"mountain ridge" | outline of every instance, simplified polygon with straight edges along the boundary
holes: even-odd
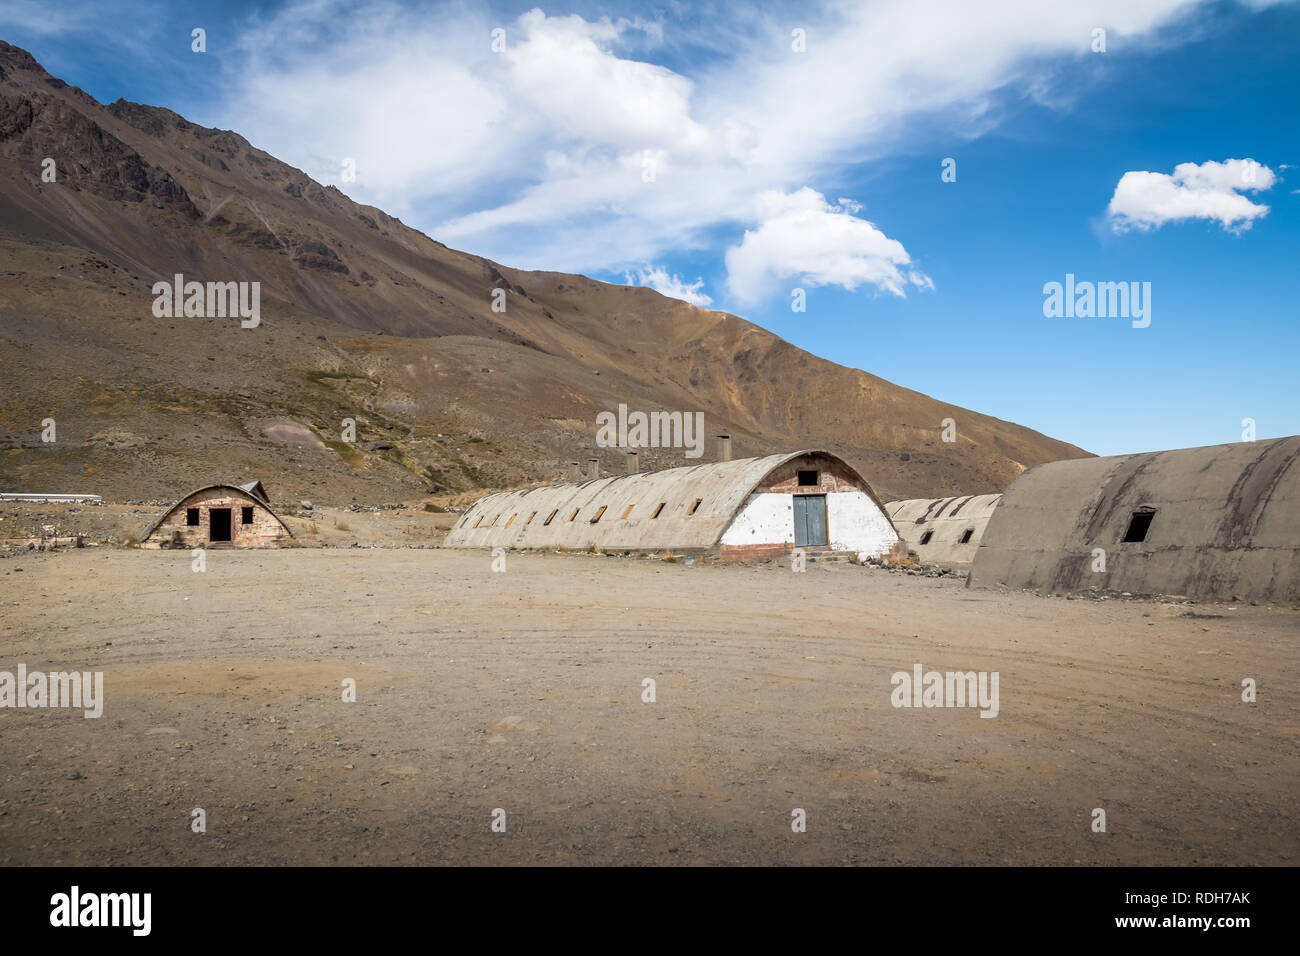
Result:
[[[569,461],[598,456],[605,470],[622,470],[621,451],[594,447],[595,414],[616,408],[704,411],[710,434],[729,431],[738,456],[817,445],[845,456],[887,498],[999,491],[1029,465],[1088,453],[1013,423],[964,409],[813,355],[736,315],[692,306],[643,287],[617,286],[577,275],[516,269],[448,247],[373,206],[365,206],[257,148],[236,132],[203,128],[171,110],[121,99],[106,105],[45,72],[29,53],[0,41],[0,338],[14,360],[6,376],[0,480],[7,485],[91,483],[115,496],[159,496],[203,482],[256,474],[295,497],[367,501],[434,493],[451,496],[563,477]],[[223,319],[155,319],[152,283],[179,275],[202,280],[261,282],[262,322],[255,331]],[[643,469],[682,464],[681,451],[642,450]],[[39,441],[40,421],[58,420],[60,436],[53,444]],[[957,442],[940,440],[945,418],[956,421]],[[357,442],[343,442],[343,419],[356,421]],[[40,179],[45,159],[55,160],[56,182]],[[496,290],[504,290],[506,312],[491,311]]]

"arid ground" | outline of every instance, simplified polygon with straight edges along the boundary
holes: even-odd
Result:
[[[582,555],[512,554],[499,574],[487,552],[362,548],[208,553],[206,572],[192,572],[190,553],[103,548],[13,554],[0,561],[0,668],[102,670],[107,703],[98,721],[69,710],[0,710],[0,864],[1087,864],[1295,864],[1299,859],[1300,610],[1290,607],[1059,597],[965,590],[959,578],[928,578],[845,564],[722,566]],[[974,709],[895,709],[890,703],[892,672],[924,668],[1000,672],[1000,714],[987,720]],[[1241,701],[1244,677],[1257,680],[1258,702]],[[793,809],[806,810],[807,832],[791,831]],[[1092,832],[1093,808],[1106,810],[1106,833]],[[193,809],[206,811],[206,833],[191,831]],[[494,808],[506,810],[506,832],[492,832]],[[344,679],[356,680],[357,702],[342,701]],[[643,679],[655,680],[656,701],[643,703]]]

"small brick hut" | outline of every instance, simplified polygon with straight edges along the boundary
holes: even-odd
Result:
[[[260,481],[240,487],[223,484],[207,486],[187,495],[170,508],[146,530],[141,540],[141,547],[153,549],[167,548],[224,547],[249,548],[275,547],[294,537],[285,524],[271,509]]]

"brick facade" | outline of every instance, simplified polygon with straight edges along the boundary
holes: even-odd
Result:
[[[208,488],[191,494],[177,504],[150,530],[140,547],[153,549],[175,547],[189,549],[199,547],[222,548],[253,548],[276,547],[293,537],[286,526],[262,503],[251,495],[230,487]],[[230,541],[211,541],[212,511],[230,509]],[[198,509],[198,525],[188,525],[188,509]],[[243,523],[244,508],[251,508],[251,522]]]
[[[754,493],[793,494],[846,493],[855,491],[870,492],[869,487],[837,462],[811,456],[801,459],[795,459],[776,469],[767,478],[762,485],[754,489]],[[798,479],[800,470],[817,470],[819,479],[817,485],[800,485]]]

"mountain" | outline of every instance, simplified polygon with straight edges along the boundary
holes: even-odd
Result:
[[[1029,429],[942,402],[812,355],[737,316],[695,307],[645,288],[617,286],[574,275],[521,271],[447,247],[374,207],[364,206],[251,145],[236,133],[196,126],[170,110],[120,100],[106,105],[45,72],[29,53],[0,40],[0,345],[3,349],[0,486],[24,490],[92,492],[119,499],[167,499],[211,481],[261,477],[277,499],[379,502],[434,492],[448,497],[562,476],[568,462],[598,455],[605,470],[623,470],[621,452],[595,448],[596,415],[614,409],[703,411],[708,435],[730,431],[737,457],[817,445],[840,454],[861,470],[885,499],[997,491],[1031,464],[1088,454]],[[178,274],[190,282],[260,282],[260,324],[243,329],[238,318],[156,317],[153,286]],[[642,451],[643,469],[682,464],[680,449]],[[957,442],[941,441],[941,422],[956,421]],[[342,441],[346,418],[355,421],[356,443]],[[54,442],[42,441],[45,420],[54,419]]]

